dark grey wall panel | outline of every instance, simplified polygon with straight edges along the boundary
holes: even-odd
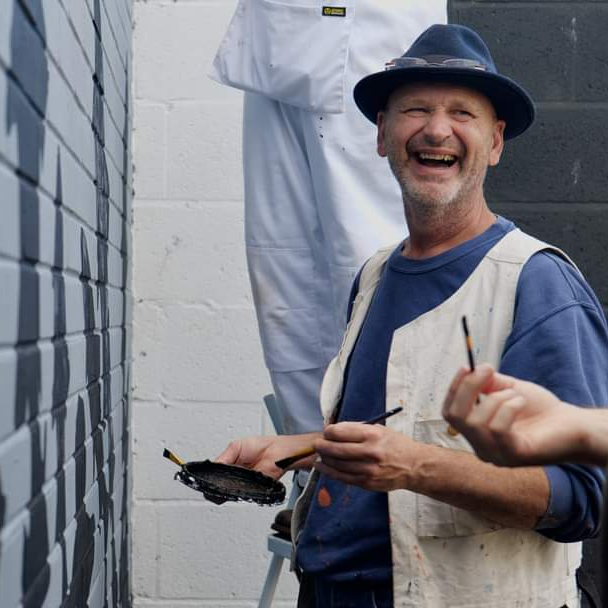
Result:
[[[122,0],[69,2],[62,0],[8,0],[0,12],[0,194],[3,212],[0,227],[0,438],[0,598],[1,607],[62,607],[129,606],[129,446],[130,416],[129,387],[131,325],[129,272],[130,258],[130,42],[131,24],[130,5]]]

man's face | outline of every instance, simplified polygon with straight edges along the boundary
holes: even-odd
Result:
[[[505,123],[496,119],[493,107],[486,97],[471,89],[444,83],[407,84],[394,92],[389,99],[386,110],[378,114],[378,153],[388,158],[392,170],[402,189],[404,196],[410,203],[429,210],[471,204],[483,198],[483,183],[488,166],[498,165],[503,146],[503,134]]]

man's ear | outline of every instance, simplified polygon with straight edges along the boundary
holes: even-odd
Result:
[[[504,131],[506,124],[504,120],[497,120],[494,124],[493,128],[492,143],[489,159],[489,166],[494,166],[498,165],[504,146]]]
[[[377,152],[379,156],[383,157],[387,156],[385,145],[386,114],[386,112],[382,111],[377,113]]]

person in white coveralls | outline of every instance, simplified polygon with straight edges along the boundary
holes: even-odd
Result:
[[[355,83],[365,75],[383,68],[387,57],[398,56],[429,24],[446,22],[446,1],[364,0],[239,0],[232,20],[217,53],[210,76],[217,81],[244,90],[243,153],[245,196],[245,234],[248,266],[264,355],[276,397],[281,405],[287,433],[302,433],[318,429],[321,423],[319,408],[319,389],[326,366],[337,351],[345,325],[348,294],[357,269],[380,247],[404,237],[404,223],[400,191],[385,163],[374,153],[375,130],[357,109],[351,96]]]

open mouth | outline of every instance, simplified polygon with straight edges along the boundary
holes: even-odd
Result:
[[[424,152],[416,152],[416,158],[421,165],[429,167],[443,167],[448,168],[453,166],[457,159],[456,156],[448,154],[436,154]]]

